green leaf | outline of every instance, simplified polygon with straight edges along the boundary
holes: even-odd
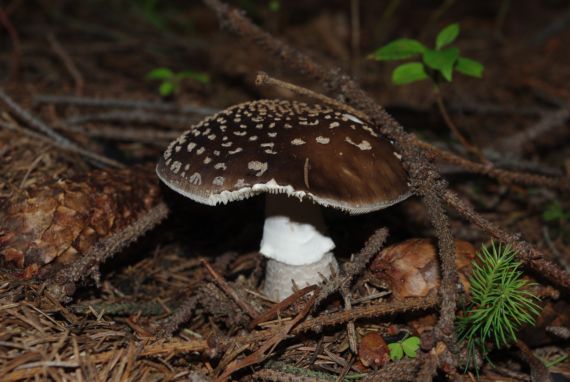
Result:
[[[425,70],[423,64],[418,62],[413,62],[400,65],[396,68],[394,70],[392,74],[392,80],[395,84],[400,85],[422,80],[429,78]]]
[[[407,356],[411,358],[415,358],[416,357],[416,353],[420,346],[420,340],[417,336],[413,336],[408,338],[402,342],[402,347],[404,352]]]
[[[192,79],[196,81],[204,84],[208,84],[210,80],[209,75],[206,73],[189,70],[185,71],[182,71],[176,74],[176,78],[179,80],[184,79]]]
[[[278,0],[269,0],[268,6],[269,10],[273,12],[277,12],[280,10],[281,6],[280,1]]]
[[[391,343],[387,345],[390,351],[390,357],[392,361],[396,361],[402,359],[404,354],[402,346],[400,343]]]
[[[175,90],[175,86],[172,82],[168,81],[162,82],[159,88],[159,94],[164,97],[165,96],[171,95]]]
[[[552,202],[554,203],[549,204],[545,211],[543,212],[542,216],[543,220],[547,222],[558,221],[566,218],[568,216],[567,215],[560,204],[556,202]]]
[[[483,73],[484,67],[480,62],[464,57],[459,57],[456,63],[455,70],[465,75],[473,77],[481,78]]]
[[[368,56],[368,58],[380,61],[398,60],[412,57],[423,53],[427,48],[423,44],[416,40],[412,39],[398,39],[378,49],[375,52]]]
[[[440,72],[447,81],[452,81],[452,76],[453,68],[459,56],[459,49],[455,48],[449,48],[442,50],[435,50],[429,49],[424,52],[423,56],[423,60],[426,65],[431,68]]]
[[[443,47],[451,43],[458,37],[460,30],[459,24],[454,23],[449,25],[443,29],[439,32],[436,38],[436,49],[439,50]]]
[[[170,79],[174,77],[174,73],[171,69],[162,67],[163,68],[157,68],[152,70],[146,74],[146,79],[153,80],[158,80]]]

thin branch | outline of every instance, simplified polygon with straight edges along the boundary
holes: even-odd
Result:
[[[557,265],[545,259],[544,255],[529,243],[521,240],[519,236],[508,232],[495,223],[488,221],[475,211],[471,205],[466,201],[462,200],[458,195],[448,189],[444,195],[444,200],[464,217],[491,236],[504,243],[510,244],[517,252],[517,258],[527,266],[532,269],[540,276],[545,277],[554,283],[566,288],[570,290],[570,275]]]
[[[315,304],[315,308],[323,301],[332,294],[340,290],[345,285],[350,284],[354,277],[363,272],[370,260],[375,255],[381,250],[388,235],[388,231],[385,227],[374,232],[367,241],[361,251],[353,256],[350,262],[346,262],[341,272],[337,275],[331,278],[320,285],[321,288]]]
[[[131,141],[153,143],[163,147],[165,142],[169,142],[177,138],[181,134],[179,130],[165,130],[157,128],[134,128],[122,126],[111,126],[105,125],[94,128],[87,128],[80,126],[69,126],[65,125],[61,127],[64,131],[69,131],[74,133],[87,135],[88,137],[108,139],[110,140]]]
[[[75,95],[80,96],[83,90],[85,83],[83,76],[77,67],[75,63],[63,46],[62,46],[53,33],[49,33],[47,38],[50,45],[52,49],[62,62],[64,66],[69,73],[73,80],[75,85]]]
[[[119,168],[124,166],[123,164],[96,153],[90,151],[81,147],[55,131],[43,122],[40,120],[34,117],[22,108],[15,102],[0,87],[0,100],[4,102],[10,111],[18,118],[24,122],[30,127],[46,135],[44,136],[23,129],[19,129],[28,135],[36,137],[42,137],[44,141],[46,141],[61,149],[79,154],[97,163]]]
[[[436,98],[436,103],[446,125],[451,131],[456,138],[465,148],[469,152],[477,156],[482,163],[488,164],[490,163],[484,156],[480,149],[476,146],[470,142],[465,137],[460,131],[450,116],[445,105],[440,89],[436,89],[435,100]]]
[[[302,310],[290,321],[272,331],[272,335],[253,353],[239,360],[237,360],[228,365],[223,374],[216,379],[216,382],[226,381],[229,377],[232,374],[236,371],[248,366],[261,362],[268,357],[275,347],[286,338],[289,333],[300,321],[304,319],[311,309],[315,301],[316,297],[314,293],[310,300],[306,302]]]
[[[354,77],[358,77],[359,73],[360,55],[361,57],[360,50],[360,0],[350,0],[350,11],[351,19],[350,23],[351,29],[351,73]]]
[[[279,302],[274,304],[268,309],[257,316],[250,324],[249,328],[251,330],[261,323],[268,321],[272,319],[277,316],[279,312],[283,311],[293,304],[297,303],[300,299],[302,297],[308,293],[316,290],[318,286],[314,285],[310,285],[295,292],[283,300]]]
[[[550,112],[544,113],[539,121],[531,126],[513,135],[504,138],[496,145],[499,149],[508,151],[510,153],[517,154],[521,153],[524,146],[530,142],[532,142],[548,133],[552,129],[562,126],[570,117],[570,105],[565,105],[564,107]]]
[[[269,76],[266,72],[258,71],[255,82],[257,86],[268,85],[280,87],[291,91],[300,95],[309,97],[330,105],[340,110],[344,110],[365,121],[369,118],[361,112],[344,103],[335,100],[325,95],[297,85]]]
[[[508,183],[512,182],[529,186],[538,186],[562,190],[565,191],[570,190],[570,178],[559,177],[559,178],[521,172],[510,171],[479,163],[474,162],[456,155],[450,152],[438,148],[428,143],[423,142],[416,138],[414,144],[425,150],[428,157],[435,158],[457,165],[471,172],[490,176]]]
[[[241,298],[236,292],[212,267],[206,259],[202,259],[202,263],[206,268],[210,274],[216,284],[227,296],[234,300],[234,301],[244,312],[250,316],[250,318],[255,319],[258,314],[252,306]]]
[[[17,31],[11,21],[8,12],[0,7],[0,23],[6,30],[10,38],[12,45],[13,50],[11,60],[12,60],[11,71],[10,75],[12,78],[17,77],[21,64],[21,45],[19,35]]]
[[[407,298],[403,300],[395,300],[388,302],[382,302],[370,305],[354,307],[349,311],[343,311],[325,314],[312,318],[306,319],[291,330],[290,334],[295,335],[311,331],[316,332],[321,331],[324,327],[344,324],[350,321],[355,321],[360,319],[375,318],[409,312],[421,311],[431,309],[437,306],[439,301],[438,297],[434,295],[430,295],[426,297],[412,298]],[[266,340],[282,327],[278,326],[279,327],[255,332],[244,336],[221,339],[219,344],[223,347],[241,343],[253,343]]]
[[[353,354],[358,354],[358,347],[356,334],[355,323],[354,319],[347,322],[347,335],[349,343],[349,346]],[[345,311],[351,312],[352,308],[351,295],[349,288],[346,284],[342,286],[340,291],[343,298],[344,303],[345,307]]]
[[[156,336],[158,338],[167,338],[171,337],[174,332],[185,322],[191,317],[197,305],[199,293],[197,293],[184,300],[180,307],[179,306],[172,315],[161,321],[161,325],[158,329]]]
[[[117,123],[140,124],[172,125],[178,128],[183,127],[181,128],[187,129],[192,122],[190,118],[173,115],[169,115],[162,112],[150,112],[142,110],[135,110],[131,111],[114,111],[102,113],[88,114],[70,117],[62,121],[63,124],[68,125],[80,125],[90,123]]]
[[[123,229],[98,243],[78,260],[61,270],[52,278],[46,283],[47,289],[51,295],[60,300],[65,298],[74,292],[76,283],[81,280],[87,277],[97,270],[98,265],[102,263],[109,258],[138,239],[140,236],[154,227],[167,217],[169,210],[164,202],[160,202],[140,216],[136,221]]]
[[[86,107],[107,108],[136,109],[143,109],[164,112],[172,112],[184,114],[190,114],[209,115],[214,114],[220,110],[217,109],[193,105],[179,105],[172,103],[157,102],[140,100],[105,98],[83,97],[60,95],[39,95],[34,98],[34,104],[40,104],[47,103],[59,105],[80,106]]]

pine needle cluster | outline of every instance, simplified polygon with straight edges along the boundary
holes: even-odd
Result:
[[[521,264],[515,258],[515,251],[508,245],[497,245],[493,242],[490,246],[482,248],[473,264],[473,271],[469,281],[471,286],[471,303],[465,308],[463,316],[458,318],[457,327],[459,340],[466,341],[468,353],[468,368],[475,357],[478,350],[485,358],[488,352],[487,343],[493,341],[497,348],[504,348],[516,342],[518,329],[524,324],[533,325],[541,309],[537,304],[538,299],[529,288],[535,284],[522,278],[522,273],[519,269]]]

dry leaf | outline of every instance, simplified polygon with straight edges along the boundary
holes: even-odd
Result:
[[[370,367],[375,369],[384,366],[390,359],[390,354],[388,346],[381,335],[377,332],[370,332],[362,337],[358,349],[359,361],[366,367]]]

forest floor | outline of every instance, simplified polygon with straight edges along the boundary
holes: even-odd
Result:
[[[421,379],[434,374],[437,379],[496,381],[539,381],[549,373],[553,380],[570,380],[568,279],[562,283],[525,266],[525,276],[534,279],[542,311],[535,324],[520,329],[518,346],[491,351],[478,370],[464,369],[465,350],[453,361],[432,335],[438,316],[438,279],[417,294],[395,293],[398,286],[379,276],[371,265],[349,275],[350,291],[336,289],[316,307],[314,290],[300,290],[289,304],[272,302],[259,293],[265,262],[257,251],[263,224],[263,197],[214,208],[197,205],[160,186],[153,167],[168,143],[204,116],[238,103],[265,98],[313,100],[280,86],[256,86],[258,71],[324,93],[323,85],[296,72],[264,48],[221,29],[215,13],[199,1],[12,1],[0,8],[0,182],[0,380],[106,381],[219,380],[316,381],[355,380],[383,381]],[[562,180],[561,187],[545,182],[482,174],[436,156],[437,167],[451,188],[486,218],[530,243],[560,270],[570,273],[570,203],[568,184],[570,165],[570,9],[565,1],[469,2],[411,1],[351,2],[361,9],[356,14],[349,1],[232,1],[231,5],[245,8],[254,23],[327,67],[338,67],[352,75],[369,95],[420,140],[477,163],[451,133],[437,106],[430,81],[397,86],[390,81],[394,64],[365,58],[381,46],[399,37],[415,38],[431,45],[440,28],[458,22],[462,31],[456,43],[462,54],[485,64],[482,79],[458,75],[440,89],[451,118],[463,134],[496,168]],[[360,252],[368,238],[384,226],[389,231],[384,247],[415,238],[434,238],[437,233],[421,198],[413,197],[389,209],[355,217],[329,210],[325,214],[341,265]],[[491,242],[491,235],[449,208],[451,233],[477,249]],[[415,335],[422,341],[418,356],[389,361],[387,343],[396,343]],[[414,277],[430,266],[438,267],[433,247],[426,252],[409,254]],[[187,76],[160,89],[161,81],[147,78],[160,67]],[[25,218],[51,229],[50,238],[22,225]],[[45,122],[44,132],[29,117]]]

